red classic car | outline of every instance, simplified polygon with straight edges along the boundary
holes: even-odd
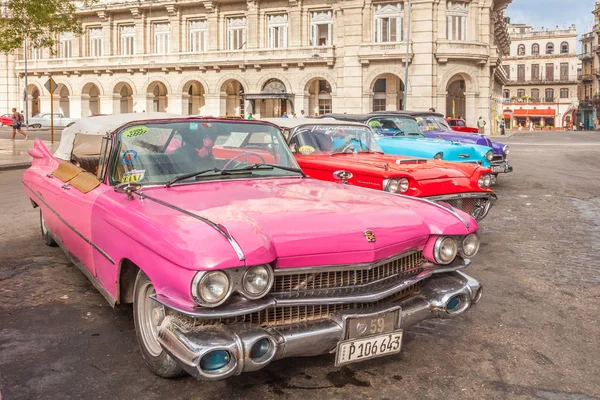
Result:
[[[471,215],[478,220],[485,218],[497,197],[489,188],[491,181],[491,170],[477,164],[449,162],[438,160],[386,155],[382,152],[369,127],[364,124],[331,120],[269,119],[281,127],[300,166],[306,174],[315,179],[338,182],[436,201],[442,201]]]
[[[12,124],[12,114],[5,114],[1,116],[0,117],[0,126],[11,126]]]
[[[469,127],[463,119],[447,119],[447,122],[451,129],[455,131],[469,133],[479,133],[478,128],[474,127]]]

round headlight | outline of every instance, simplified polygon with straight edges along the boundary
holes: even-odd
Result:
[[[435,241],[434,251],[434,255],[435,261],[439,264],[450,264],[455,258],[457,254],[458,248],[456,241],[451,237],[440,237]]]
[[[398,180],[399,184],[399,191],[400,193],[404,193],[408,191],[409,187],[409,180],[406,178],[402,178]]]
[[[212,307],[219,305],[225,301],[229,295],[231,286],[229,278],[227,274],[221,271],[211,271],[197,274],[192,286],[192,294],[198,303],[205,306]]]
[[[505,155],[508,155],[510,153],[510,149],[508,145],[506,145],[503,147],[503,151]]]
[[[249,268],[245,273],[242,282],[243,289],[247,297],[255,298],[263,296],[269,290],[273,280],[272,270],[268,266],[260,265]]]
[[[384,181],[384,183],[385,188],[383,189],[388,192],[395,193],[398,191],[399,185],[400,185],[398,180],[394,179],[391,179]]]
[[[440,153],[435,154],[433,158],[436,159],[440,160],[443,159],[443,153],[439,152]]]
[[[488,161],[492,161],[494,156],[493,154],[493,150],[491,150],[487,152],[485,157],[486,157],[487,162]]]
[[[491,178],[490,174],[482,174],[478,181],[478,186],[483,189],[488,189],[491,184]]]
[[[473,233],[468,235],[463,239],[462,246],[462,254],[466,257],[472,257],[477,254],[480,244],[479,237]]]

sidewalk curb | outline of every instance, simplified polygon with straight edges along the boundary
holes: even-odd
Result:
[[[26,169],[30,167],[31,166],[31,162],[29,160],[28,162],[24,162],[8,164],[0,165],[0,171],[6,171],[17,170]]]

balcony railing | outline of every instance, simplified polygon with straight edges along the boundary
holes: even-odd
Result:
[[[487,63],[488,59],[490,58],[488,45],[480,42],[456,41],[441,40],[437,42],[435,50],[435,56],[439,62],[444,63],[450,60],[473,60],[481,64]]]
[[[62,59],[58,58],[32,60],[28,60],[28,69],[31,73],[93,71],[137,70],[158,69],[177,69],[189,67],[214,68],[231,65],[252,67],[256,66],[291,63],[306,64],[320,64],[335,65],[335,48],[331,46],[323,46],[321,47],[297,47],[270,49],[262,49],[227,51],[209,51],[202,53],[172,53],[163,55],[149,54],[126,56],[84,57]],[[24,61],[17,61],[17,72],[24,72]]]
[[[551,103],[555,103],[561,99],[554,97],[528,98],[530,97],[520,98],[516,98],[514,97],[510,99],[505,99],[506,104],[507,103],[514,104],[536,104]],[[563,100],[567,101],[570,99],[564,99]]]
[[[570,75],[568,76],[556,77],[552,79],[548,79],[544,77],[542,77],[535,79],[510,79],[507,85],[529,85],[552,84],[575,84],[580,80],[578,75]]]
[[[407,50],[407,44],[405,40],[404,42],[375,43],[363,44],[360,46],[359,57],[362,63],[366,63],[377,60],[401,60],[405,62]],[[409,58],[412,59],[412,45],[409,51]]]

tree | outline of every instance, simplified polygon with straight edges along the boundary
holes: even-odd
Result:
[[[68,0],[9,0],[2,3],[5,15],[0,18],[0,52],[9,53],[22,47],[26,37],[31,47],[53,49],[60,33],[65,32],[82,33],[81,23],[76,13],[77,9],[91,5],[99,0],[84,0],[76,2]]]

